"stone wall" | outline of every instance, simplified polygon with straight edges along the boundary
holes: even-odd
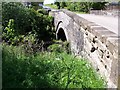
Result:
[[[119,10],[90,10],[90,14],[101,15],[109,16],[118,17],[119,15]]]
[[[71,50],[74,54],[82,57],[90,61],[90,62],[96,70],[97,72],[101,74],[102,77],[106,79],[108,87],[109,88],[116,88],[118,84],[118,36],[114,33],[110,31],[105,28],[98,25],[92,22],[90,22],[69,11],[65,10],[64,10],[54,13],[54,20],[56,31],[56,37],[59,30],[61,27],[64,31],[67,39],[67,41],[69,41],[71,46]],[[120,53],[119,54],[120,56]]]

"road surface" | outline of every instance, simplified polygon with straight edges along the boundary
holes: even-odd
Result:
[[[111,31],[117,34],[118,36],[118,17],[116,17],[104,16],[89,14],[76,14],[79,15],[81,17],[82,17],[87,20],[95,23],[101,26],[106,28]],[[119,35],[120,35],[120,34],[119,33]]]

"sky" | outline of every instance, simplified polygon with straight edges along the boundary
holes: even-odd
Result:
[[[54,3],[55,0],[44,0],[44,4],[49,4]]]

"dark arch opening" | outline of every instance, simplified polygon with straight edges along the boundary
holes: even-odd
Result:
[[[67,40],[63,29],[61,28],[60,28],[57,34],[57,39],[59,40],[66,41]]]

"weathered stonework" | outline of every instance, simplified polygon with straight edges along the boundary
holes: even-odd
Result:
[[[64,31],[66,36],[67,41],[69,41],[71,46],[71,50],[75,55],[79,55],[84,58],[89,60],[98,73],[99,73],[105,78],[108,83],[107,84],[108,86],[106,87],[111,88],[117,88],[118,84],[118,36],[114,33],[105,28],[98,25],[92,22],[90,22],[86,20],[85,19],[80,17],[74,13],[66,10],[62,10],[58,12],[52,12],[54,17],[54,23],[56,31],[56,38],[61,27]]]

